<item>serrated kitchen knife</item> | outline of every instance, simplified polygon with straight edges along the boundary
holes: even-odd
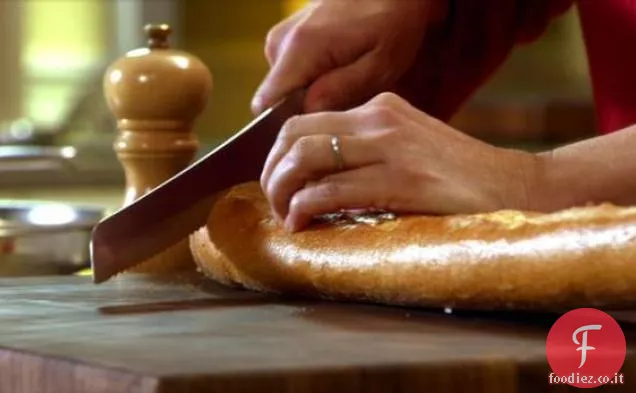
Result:
[[[234,185],[251,180],[258,180],[268,154],[281,128],[287,119],[302,112],[305,90],[298,90],[264,112],[232,137],[208,154],[137,200],[104,219],[93,228],[90,249],[94,283],[100,283],[150,258],[177,243],[205,224],[216,194]]]

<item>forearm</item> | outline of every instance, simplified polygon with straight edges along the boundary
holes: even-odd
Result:
[[[615,204],[624,205],[636,204],[636,160],[634,156],[636,149],[636,124],[626,129],[610,134],[571,144],[537,156],[538,168],[532,188],[530,200],[530,208],[535,210],[550,211],[592,203],[610,202]]]

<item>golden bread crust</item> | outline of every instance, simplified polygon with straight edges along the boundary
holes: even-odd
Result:
[[[211,211],[207,225],[190,236],[190,247],[195,261],[206,275],[222,283],[260,291],[399,305],[491,309],[563,309],[577,307],[619,307],[631,305],[636,297],[636,207],[620,207],[609,204],[574,208],[549,214],[514,211],[502,211],[484,214],[445,216],[412,215],[375,217],[356,216],[332,217],[301,232],[290,234],[274,222],[267,202],[256,182],[235,186],[218,200]]]

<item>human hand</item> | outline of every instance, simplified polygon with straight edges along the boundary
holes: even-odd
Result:
[[[394,94],[384,92],[363,105],[345,112],[325,112],[296,116],[287,121],[272,149],[262,172],[261,185],[276,217],[290,231],[300,230],[308,224],[313,217],[342,210],[375,209],[397,212],[436,214],[473,213],[503,209],[525,209],[528,204],[528,190],[539,166],[537,156],[524,152],[494,147],[464,134],[418,110]],[[332,136],[338,136],[343,167],[339,168],[331,146]]]
[[[440,0],[414,0],[410,1],[378,0],[352,1],[346,0],[317,0],[273,28],[267,36],[265,52],[271,68],[252,100],[252,109],[256,114],[271,106],[291,91],[303,87],[307,87],[305,112],[325,110],[344,109],[361,104],[380,92],[389,90],[409,68],[416,55],[428,24],[439,18],[440,10],[445,2]]]

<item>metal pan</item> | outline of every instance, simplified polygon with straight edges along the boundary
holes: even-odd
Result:
[[[90,266],[90,254],[89,250],[91,230],[105,215],[105,210],[99,207],[83,206],[43,201],[0,200],[0,276],[64,275],[73,273]]]

